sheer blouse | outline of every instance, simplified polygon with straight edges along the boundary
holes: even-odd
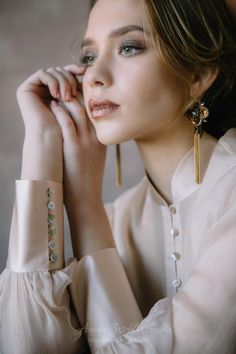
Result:
[[[88,352],[87,341],[92,354],[227,354],[236,354],[236,168],[236,128],[232,128],[218,140],[203,134],[201,144],[203,182],[199,185],[194,182],[193,159],[193,148],[189,150],[177,166],[171,181],[173,202],[169,206],[158,192],[146,172],[141,181],[105,207],[112,229],[116,247],[100,250],[85,256],[79,260],[73,257],[65,262],[63,236],[63,194],[62,185],[51,181],[16,181],[16,193],[11,226],[7,264],[0,277],[0,349],[2,354],[67,354]]]

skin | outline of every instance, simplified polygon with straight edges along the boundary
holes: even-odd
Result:
[[[233,16],[236,21],[236,1],[234,0],[227,0],[225,1],[228,8],[230,12]]]
[[[26,134],[23,155],[22,178],[62,181],[62,149],[64,158],[64,172],[63,179],[65,204],[70,224],[74,255],[79,259],[84,255],[103,248],[115,247],[109,223],[107,219],[102,200],[102,186],[107,145],[124,142],[133,139],[136,143],[147,171],[156,187],[169,204],[171,201],[171,179],[176,166],[193,144],[193,127],[186,117],[177,115],[186,95],[181,83],[169,74],[157,61],[153,51],[143,33],[139,31],[133,31],[116,38],[109,38],[110,31],[129,24],[143,26],[142,12],[136,0],[99,0],[90,14],[85,38],[92,38],[95,44],[83,47],[83,54],[93,58],[88,66],[80,67],[71,64],[63,68],[51,68],[47,70],[41,70],[30,77],[19,87],[17,95],[26,129]],[[89,99],[100,96],[120,105],[119,110],[101,120],[94,120],[88,108]],[[217,70],[208,69],[199,81],[193,83],[193,91],[198,99],[217,77]],[[121,50],[121,44],[128,40],[136,42],[140,49]],[[40,155],[39,161],[44,158],[43,171],[42,164],[32,165],[32,157]],[[82,80],[82,85],[77,82],[78,75]],[[64,109],[57,103],[63,101]]]

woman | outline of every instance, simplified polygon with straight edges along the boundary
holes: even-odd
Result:
[[[21,181],[16,181],[16,199],[12,222],[7,267],[1,275],[1,341],[3,353],[82,353],[86,348],[82,333],[86,336],[92,353],[115,353],[232,354],[236,352],[235,258],[236,198],[236,149],[235,108],[232,100],[235,90],[235,26],[222,0],[194,1],[98,0],[92,8],[82,46],[81,66],[71,65],[39,71],[28,78],[16,91],[26,130],[23,154]],[[144,163],[145,175],[140,183],[123,194],[112,203],[103,205],[102,196],[102,183],[107,145],[121,143],[134,138]],[[64,264],[63,253],[63,194],[70,225],[74,257]]]

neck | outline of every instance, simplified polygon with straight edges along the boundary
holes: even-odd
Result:
[[[155,188],[162,196],[168,204],[172,204],[171,180],[177,166],[187,152],[193,147],[194,133],[194,126],[185,118],[181,117],[180,119],[176,119],[171,126],[169,126],[151,137],[150,136],[140,139],[135,140],[146,170]]]

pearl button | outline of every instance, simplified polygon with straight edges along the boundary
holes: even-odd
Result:
[[[48,223],[51,224],[52,224],[56,222],[56,216],[54,215],[48,215]]]
[[[48,232],[49,236],[54,236],[56,233],[56,228],[54,226],[50,226],[48,229]]]
[[[176,214],[176,208],[174,206],[170,206],[170,208],[169,208],[171,213],[174,214]]]
[[[58,258],[57,254],[53,253],[51,253],[49,257],[50,264],[51,263],[55,263],[58,259]]]
[[[47,193],[48,197],[51,198],[54,193],[54,190],[50,188],[48,188]]]
[[[171,256],[174,261],[178,261],[181,257],[179,253],[175,252],[174,251],[171,255]]]
[[[172,236],[176,236],[179,235],[179,230],[176,228],[172,228],[171,231]]]
[[[48,209],[51,210],[55,209],[55,203],[52,201],[51,200],[48,204]]]
[[[48,244],[48,245],[51,250],[55,250],[57,246],[55,241],[53,240],[51,240]]]
[[[176,279],[172,281],[172,283],[173,287],[177,288],[181,286],[182,285],[182,281],[180,279]]]

